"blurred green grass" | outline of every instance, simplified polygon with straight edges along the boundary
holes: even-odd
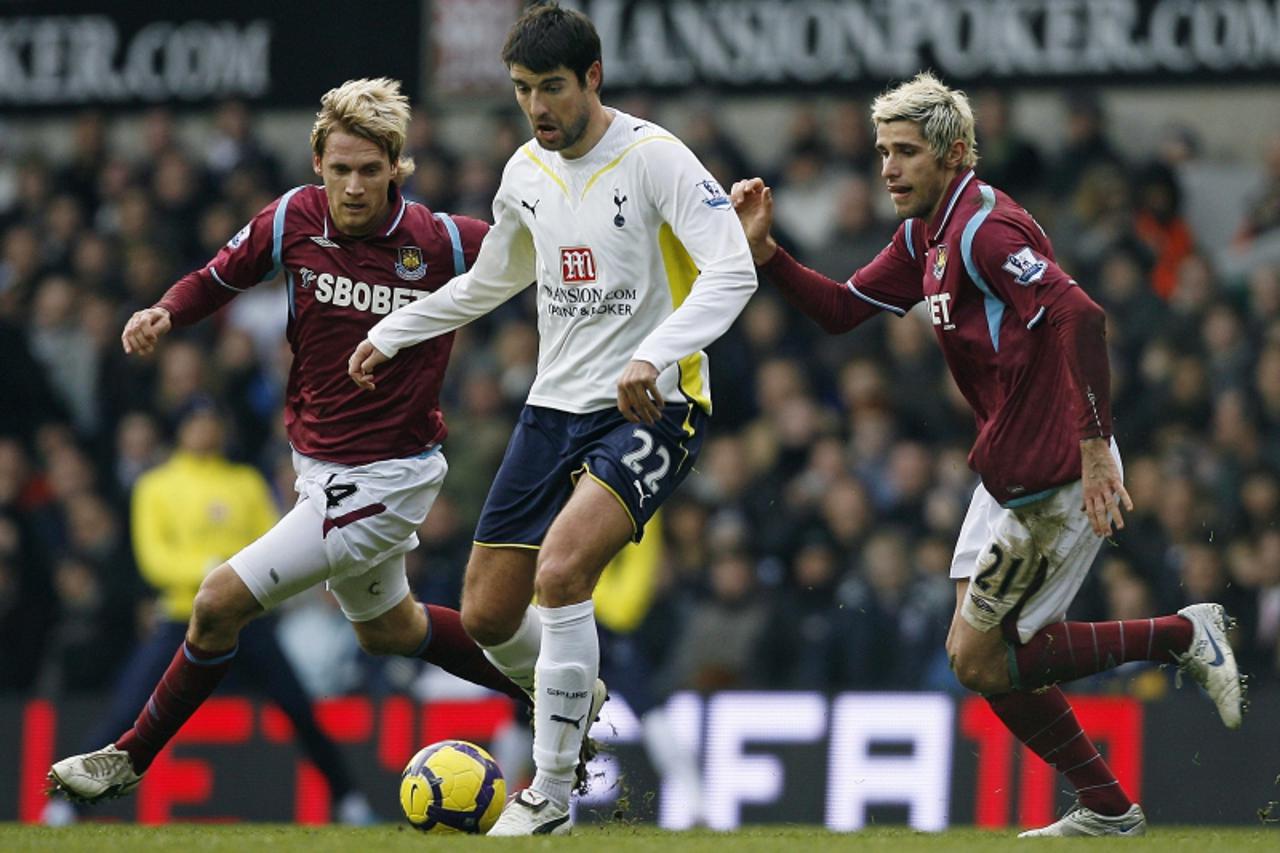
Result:
[[[1118,849],[1167,853],[1192,853],[1280,851],[1280,827],[1274,825],[1251,828],[1199,827],[1153,827],[1148,837],[1135,839],[1063,839],[1017,840],[1015,831],[991,831],[963,828],[936,834],[918,833],[905,828],[874,828],[851,834],[839,834],[808,826],[760,826],[724,833],[701,831],[671,833],[646,825],[615,824],[579,827],[571,837],[483,840],[468,836],[423,835],[408,827],[393,824],[369,828],[267,824],[176,824],[152,827],[120,824],[87,823],[59,829],[9,823],[0,825],[0,851],[202,851],[270,851],[312,853],[328,851],[473,850],[479,845],[504,850],[598,853],[604,851],[662,851],[668,853],[732,850],[736,853],[801,850],[805,853],[857,850],[882,850],[902,853],[949,851],[1074,850]]]

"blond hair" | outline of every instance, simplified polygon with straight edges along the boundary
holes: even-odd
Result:
[[[961,165],[972,168],[978,160],[973,113],[967,97],[963,91],[948,88],[929,71],[919,73],[913,79],[883,93],[873,101],[871,115],[873,124],[904,120],[916,123],[934,155],[940,161],[944,160],[952,144],[957,140],[963,141],[966,149]]]
[[[402,182],[414,173],[415,165],[412,158],[402,155],[410,119],[410,110],[407,97],[400,92],[400,82],[388,78],[364,79],[350,80],[328,91],[321,99],[321,106],[311,133],[311,145],[316,157],[322,157],[329,134],[337,129],[364,138],[378,145],[399,168],[398,182]]]

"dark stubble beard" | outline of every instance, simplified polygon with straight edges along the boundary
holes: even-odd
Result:
[[[544,147],[548,150],[561,151],[574,146],[584,136],[589,120],[589,113],[585,109],[572,124],[563,128],[561,144],[553,148]]]

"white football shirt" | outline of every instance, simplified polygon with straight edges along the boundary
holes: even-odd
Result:
[[[494,224],[484,239],[473,267],[429,296],[392,312],[369,331],[369,341],[386,355],[461,326],[490,311],[533,282],[537,287],[539,346],[538,369],[527,403],[575,413],[598,411],[617,405],[617,381],[631,359],[646,360],[659,370],[658,388],[666,402],[692,401],[710,413],[711,395],[705,348],[727,330],[755,291],[756,277],[745,236],[727,195],[687,147],[661,127],[612,109],[612,121],[601,140],[584,156],[570,160],[529,140],[507,162],[493,206]]]

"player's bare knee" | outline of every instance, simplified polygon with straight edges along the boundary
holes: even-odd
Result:
[[[536,595],[544,607],[560,607],[578,603],[591,597],[591,589],[570,574],[557,572],[544,576],[540,573],[535,583]]]
[[[500,645],[511,638],[520,624],[520,617],[523,611],[517,614],[514,622],[503,615],[489,611],[479,607],[467,607],[465,603],[461,612],[461,620],[464,631],[480,646],[487,647]]]
[[[415,646],[422,641],[420,637],[416,643],[408,643],[404,637],[384,624],[374,621],[354,624],[358,642],[363,651],[374,656],[384,656],[408,653]]]
[[[957,679],[963,687],[981,695],[993,695],[1006,692],[1010,689],[1010,682],[1003,659],[983,652],[961,649],[954,650],[948,649],[949,658]]]
[[[239,631],[244,622],[232,600],[219,589],[206,586],[202,586],[194,599],[189,634],[195,644],[208,650],[216,650],[230,647],[236,643]]]
[[[362,650],[367,654],[374,656],[386,656],[394,653],[385,639],[382,636],[359,633],[357,635],[359,644]]]
[[[577,598],[579,584],[571,565],[571,561],[566,558],[544,553],[538,557],[538,574],[534,575],[534,592],[544,607],[561,607],[579,602],[583,598]]]
[[[955,666],[955,675],[962,686],[971,691],[983,695],[992,695],[1007,691],[1007,686],[1003,685],[998,677],[989,671],[978,667],[958,665]]]

